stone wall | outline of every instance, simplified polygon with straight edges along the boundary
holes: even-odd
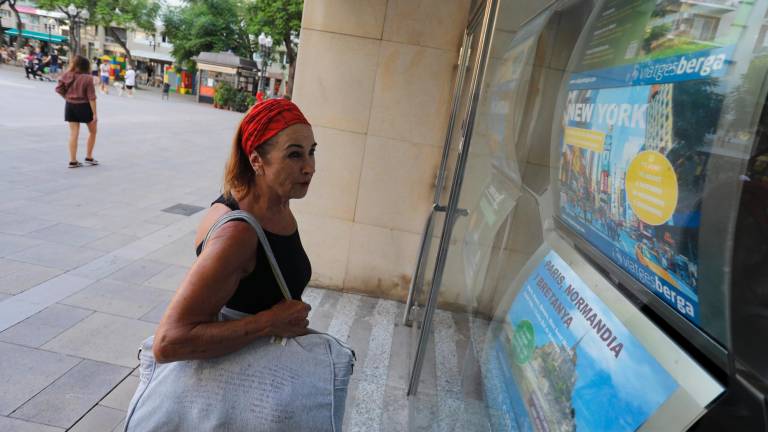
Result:
[[[373,296],[404,300],[417,258],[420,235],[431,204],[450,108],[453,84],[462,36],[468,20],[470,0],[306,0],[304,10],[293,98],[313,125],[318,145],[317,170],[307,198],[291,203],[299,221],[302,239],[313,263],[313,286],[364,293]]]

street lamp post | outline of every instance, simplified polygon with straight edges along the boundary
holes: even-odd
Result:
[[[73,39],[74,43],[74,55],[80,54],[80,25],[86,23],[89,18],[89,13],[87,9],[78,9],[72,2],[67,8],[68,15],[70,19],[70,26],[72,27],[70,36],[75,35]]]
[[[272,38],[270,36],[266,36],[263,32],[258,36],[258,41],[261,53],[261,70],[259,82],[259,91],[264,91],[264,83],[265,79],[266,71],[269,66],[269,61],[271,54],[271,49],[273,42]]]
[[[48,33],[48,39],[49,55],[51,54],[52,46],[52,39],[51,32],[52,34],[52,29],[56,22],[53,18],[50,18],[47,23],[46,25]]]

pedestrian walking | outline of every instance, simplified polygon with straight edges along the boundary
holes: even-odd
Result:
[[[127,93],[129,97],[133,97],[133,90],[136,84],[136,71],[129,64],[125,73],[125,88]]]
[[[113,84],[113,85],[118,91],[118,97],[122,97],[126,90],[125,85],[125,81],[118,81],[116,80]]]
[[[51,49],[51,52],[49,58],[49,73],[53,78],[57,78],[59,70],[59,57],[55,49]]]
[[[91,64],[91,74],[93,78],[94,85],[98,85],[99,83],[99,65],[100,63],[97,57],[93,57]]]
[[[98,161],[93,157],[97,128],[96,92],[92,78],[89,74],[89,61],[84,57],[78,55],[73,58],[67,71],[60,78],[55,91],[65,98],[65,121],[69,123],[70,132],[69,139],[69,149],[70,157],[69,168],[76,168],[84,165],[77,160],[77,150],[80,124],[85,122],[89,131],[85,162],[90,165],[98,165]]]
[[[99,67],[100,77],[100,88],[103,94],[108,94],[108,88],[110,80],[109,77],[109,69],[108,61],[104,60]]]
[[[164,100],[168,100],[169,96],[170,85],[168,82],[164,82],[163,85],[162,89],[162,93],[161,100],[166,99]]]

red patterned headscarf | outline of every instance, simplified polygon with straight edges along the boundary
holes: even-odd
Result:
[[[274,98],[258,103],[251,108],[244,118],[241,125],[241,147],[248,156],[255,148],[268,140],[289,126],[297,124],[303,124],[310,125],[298,107],[294,103],[287,99],[281,98]]]

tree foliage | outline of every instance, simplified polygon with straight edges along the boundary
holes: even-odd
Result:
[[[7,2],[10,8],[14,14],[16,21],[16,28],[18,29],[19,33],[17,37],[16,48],[17,52],[20,52],[24,45],[24,39],[22,31],[23,29],[23,24],[18,9],[16,8],[17,0],[6,0],[4,1],[0,0],[0,7],[3,3]]]
[[[37,0],[37,4],[40,8],[52,11],[58,11],[63,13],[67,17],[66,19],[70,24],[74,18],[72,15],[70,15],[67,9],[70,4],[72,4],[79,10],[88,10],[88,11],[92,19],[95,15],[95,9],[97,0]],[[77,35],[70,31],[70,35],[68,41],[70,52],[75,53],[80,42],[77,38]]]
[[[37,0],[36,3],[40,8],[52,11],[58,11],[64,13],[68,19],[71,18],[67,10],[68,6],[72,3],[78,10],[87,9],[93,19],[96,6],[98,0]]]
[[[149,32],[155,32],[155,22],[161,9],[161,4],[154,0],[98,0],[94,8],[95,14],[94,24],[105,26],[113,26],[127,28],[140,29]]]
[[[654,47],[657,42],[664,39],[671,31],[671,26],[668,24],[664,24],[662,25],[658,25],[646,30],[644,39],[642,43],[643,51],[647,54],[651,53]]]
[[[150,33],[155,33],[155,22],[160,11],[161,5],[158,1],[152,0],[98,0],[96,4],[94,24],[104,27],[107,31],[125,51],[130,61],[132,60],[130,51],[125,40],[113,29],[116,27],[128,29],[140,29]]]
[[[150,32],[155,32],[155,23],[161,8],[161,3],[157,0],[37,0],[38,6],[44,9],[57,10],[65,14],[70,22],[72,18],[67,9],[71,3],[79,9],[86,9],[91,14],[87,24],[101,26],[107,30],[109,35],[113,37],[123,48],[130,58],[130,52],[127,47],[127,42],[115,32],[111,30],[113,26],[129,29],[140,29]],[[79,41],[72,41],[78,44]]]
[[[4,42],[4,37],[3,39],[4,32],[4,28],[1,24],[0,27],[0,46],[2,46]],[[1,6],[9,1],[10,0],[0,0],[0,7],[3,7]]]
[[[248,30],[256,36],[263,32],[272,37],[277,44],[281,43],[285,48],[287,61],[289,69],[289,75],[285,93],[290,96],[292,92],[292,85],[295,73],[295,65],[297,54],[297,42],[299,37],[303,7],[303,0],[251,0],[247,3],[248,21]]]
[[[303,9],[303,0],[252,0],[246,4],[248,30],[254,35],[258,35],[262,32],[272,37],[275,42],[284,44],[288,58],[288,64],[295,63],[296,45],[294,40],[298,40]]]
[[[246,28],[242,8],[238,0],[192,0],[182,7],[170,8],[163,14],[164,31],[173,44],[172,53],[177,62],[185,66],[191,66],[191,58],[202,52],[231,51],[242,57],[251,58],[253,51],[250,38]]]
[[[216,87],[216,92],[213,98],[215,106],[240,112],[246,112],[256,101],[254,96],[243,91],[239,91],[227,82],[220,82]]]
[[[191,58],[204,51],[213,52],[230,50],[241,57],[251,58],[254,52],[258,52],[257,36],[263,32],[273,38],[276,47],[281,45],[285,46],[287,61],[289,65],[289,81],[287,93],[290,94],[290,84],[293,78],[297,48],[296,43],[299,33],[303,8],[303,0],[188,0],[182,7],[168,9],[164,16],[165,33],[170,39],[174,46],[172,54],[178,62],[187,67],[191,66]]]

